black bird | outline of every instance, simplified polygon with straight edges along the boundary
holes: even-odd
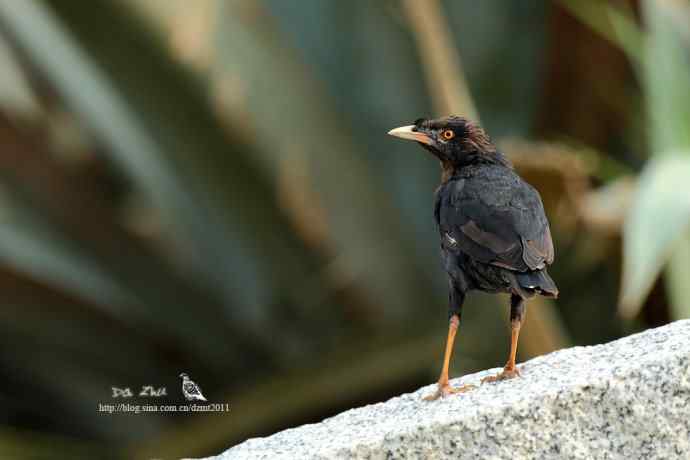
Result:
[[[449,289],[449,329],[443,364],[436,393],[425,398],[429,400],[471,389],[470,385],[454,388],[450,387],[448,380],[448,367],[466,293],[471,290],[510,294],[511,345],[507,363],[500,374],[486,378],[481,382],[502,380],[520,375],[515,363],[520,328],[525,315],[525,299],[538,295],[555,298],[559,290],[545,268],[554,261],[554,250],[550,230],[539,193],[517,175],[508,159],[497,149],[479,125],[461,117],[453,116],[439,119],[418,119],[414,124],[390,130],[389,135],[416,141],[440,161],[442,172],[441,184],[436,191],[434,213],[439,232],[442,262],[448,277]]]

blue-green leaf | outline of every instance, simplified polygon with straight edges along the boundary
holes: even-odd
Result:
[[[630,213],[624,225],[624,256],[623,279],[621,295],[621,314],[630,317],[637,313],[641,304],[649,292],[679,237],[686,231],[690,222],[690,152],[685,151],[667,155],[651,160],[640,178],[638,190]]]

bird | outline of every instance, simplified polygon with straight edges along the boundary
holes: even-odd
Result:
[[[201,391],[199,387],[195,382],[190,379],[186,373],[182,373],[178,375],[183,379],[182,384],[182,390],[183,394],[188,401],[207,401]]]
[[[442,369],[437,384],[436,392],[423,399],[432,400],[471,390],[474,385],[450,386],[448,377],[449,365],[465,299],[468,292],[508,293],[510,297],[511,340],[508,359],[501,373],[482,379],[482,384],[513,378],[521,374],[515,364],[519,335],[526,311],[526,300],[537,295],[556,299],[559,290],[546,268],[553,263],[555,254],[549,223],[538,191],[519,176],[508,159],[494,144],[479,123],[460,116],[448,116],[436,119],[419,118],[413,124],[389,130],[388,135],[417,142],[441,163],[441,182],[435,192],[434,217],[439,234],[442,265],[447,275],[449,294],[448,310],[449,324]]]

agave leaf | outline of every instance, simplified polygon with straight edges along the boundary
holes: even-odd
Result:
[[[636,314],[647,295],[681,235],[687,232],[690,217],[690,150],[651,159],[639,180],[638,188],[632,207],[624,225],[624,261],[621,294],[621,313],[626,317],[631,317]]]
[[[670,313],[673,320],[690,318],[690,272],[687,267],[690,267],[690,236],[687,231],[677,240],[670,257],[665,274],[666,286],[670,300]]]
[[[38,111],[38,105],[31,90],[27,84],[21,69],[12,54],[10,49],[5,42],[0,42],[0,104],[14,114],[18,114],[27,117],[35,116]]]
[[[105,306],[113,317],[119,317],[123,313],[122,306],[138,302],[124,288],[116,283],[85,253],[53,229],[40,215],[32,214],[29,207],[21,204],[5,193],[2,198],[2,216],[0,220],[0,262],[32,275],[37,280],[46,284],[65,288],[78,293],[93,304]]]
[[[197,80],[168,56],[155,38],[124,6],[105,1],[96,1],[79,5],[68,2],[50,2],[51,9],[43,2],[15,2],[3,0],[0,4],[0,14],[6,30],[31,61],[108,147],[107,152],[161,212],[177,243],[206,283],[224,298],[228,317],[244,322],[247,327],[259,333],[277,289],[303,284],[313,259],[289,230],[289,225],[278,209],[272,187],[252,162],[252,150],[235,136],[229,145]]]
[[[686,233],[690,210],[687,203],[690,192],[687,182],[690,172],[690,62],[686,37],[689,30],[690,4],[679,2],[643,1],[643,15],[649,31],[645,34],[639,30],[629,13],[614,9],[603,2],[578,2],[563,0],[562,4],[596,31],[622,48],[636,67],[642,80],[646,97],[650,144],[654,157],[645,168],[640,180],[636,198],[624,225],[624,262],[620,301],[620,312],[625,318],[636,315],[664,265],[669,258],[674,244],[682,243],[681,236]],[[690,303],[690,299],[680,280],[683,276],[680,267],[687,267],[690,259],[685,259],[685,251],[674,253],[668,285],[674,310],[685,309],[676,302]],[[667,160],[658,159],[667,156]]]
[[[217,66],[212,73],[219,83],[235,82],[245,103],[238,107],[231,107],[256,128],[256,140],[263,153],[262,159],[270,169],[289,157],[294,161],[304,160],[308,166],[309,182],[302,185],[323,210],[329,234],[328,244],[333,246],[336,257],[334,266],[340,277],[355,281],[387,316],[400,318],[419,307],[425,298],[423,285],[428,282],[409,242],[404,237],[406,226],[401,217],[390,205],[381,181],[377,180],[367,162],[360,158],[362,147],[346,129],[346,123],[331,109],[326,92],[300,62],[294,51],[284,44],[273,27],[268,12],[257,3],[232,0],[218,3],[219,28],[216,39]]]
[[[644,59],[644,50],[643,45],[644,35],[636,23],[631,11],[627,10],[623,7],[614,7],[606,1],[594,0],[562,0],[558,2],[568,11],[603,37],[624,51],[629,59],[636,69],[641,71]]]
[[[194,310],[189,308],[194,292],[164,270],[164,266],[141,258],[142,254],[131,248],[124,250],[122,261],[101,246],[100,251],[93,248],[90,241],[78,241],[56,223],[22,199],[6,192],[2,197],[0,224],[0,263],[31,277],[36,281],[60,291],[72,293],[77,302],[81,301],[109,317],[113,321],[133,327],[148,327],[151,340],[175,337],[187,358],[194,357],[211,365],[219,359],[229,357],[228,352],[223,350],[231,329],[215,322],[207,313],[217,307],[210,301],[203,306],[207,309]],[[131,269],[119,267],[123,260],[129,260],[135,267]],[[158,271],[151,274],[141,270],[145,267]],[[141,260],[140,267],[136,267],[137,260]],[[195,300],[207,299],[201,295]]]
[[[645,73],[644,86],[647,103],[650,128],[651,145],[655,155],[662,155],[683,150],[686,154],[690,148],[690,43],[686,38],[690,30],[690,2],[666,2],[655,0],[644,0],[643,5],[644,17],[648,23],[649,33],[646,42]]]
[[[629,317],[637,313],[664,264],[674,252],[668,286],[671,290],[672,311],[684,310],[689,299],[680,279],[684,276],[681,267],[687,267],[690,259],[686,259],[686,251],[674,251],[675,245],[683,242],[682,237],[686,235],[690,216],[690,121],[690,45],[683,39],[689,30],[690,4],[644,0],[643,11],[649,30],[645,43],[644,84],[650,130],[650,142],[654,156],[641,176],[638,196],[624,227],[624,271],[621,295],[621,313]]]
[[[24,131],[0,115],[0,135],[3,151],[0,161],[0,178],[6,186],[0,190],[0,232],[3,236],[0,246],[0,262],[58,291],[70,294],[75,302],[86,304],[85,312],[91,309],[105,314],[113,320],[132,326],[146,324],[150,331],[151,338],[174,337],[186,345],[184,349],[193,355],[198,352],[203,356],[220,349],[230,335],[227,325],[216,320],[223,313],[218,301],[180,277],[175,271],[140,239],[125,231],[119,223],[114,207],[105,200],[96,187],[76,176],[67,173],[64,165],[54,159],[44,143],[36,140],[36,130]],[[188,305],[203,304],[204,308],[192,310]],[[225,355],[217,351],[216,362]]]

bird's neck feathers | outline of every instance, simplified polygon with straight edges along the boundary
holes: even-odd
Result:
[[[456,170],[455,166],[451,162],[447,161],[441,160],[440,164],[442,169],[441,178],[441,183],[444,184],[454,176]]]
[[[503,153],[495,149],[493,152],[489,153],[478,151],[472,151],[466,152],[454,162],[453,166],[457,169],[460,169],[466,166],[486,164],[487,165],[497,165],[512,169],[514,168],[511,163]]]
[[[482,152],[475,152],[477,151],[463,153],[462,157],[454,161],[444,160],[440,162],[442,171],[441,178],[441,182],[445,183],[453,177],[465,173],[471,174],[471,171],[481,167],[496,166],[504,167],[512,170],[513,166],[501,151],[496,150],[489,154]]]

